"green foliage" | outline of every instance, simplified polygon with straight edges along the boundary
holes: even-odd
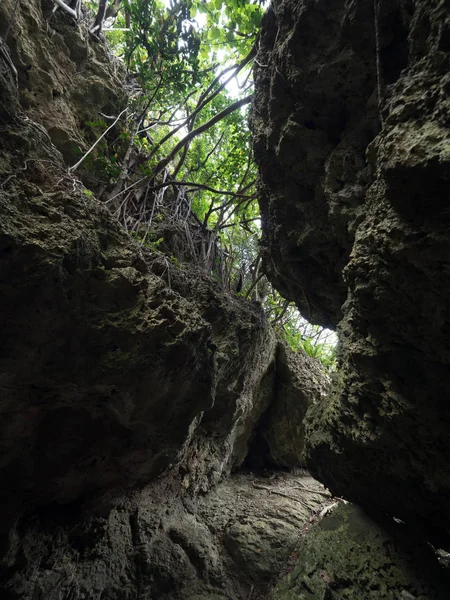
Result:
[[[309,356],[318,359],[326,369],[332,372],[337,371],[336,345],[322,343],[315,341],[311,338],[306,338],[300,341],[300,348]]]
[[[136,73],[143,88],[155,92],[156,86],[168,101],[170,96],[186,92],[192,84],[198,84],[200,67],[199,56],[200,39],[193,25],[190,14],[191,1],[172,2],[169,7],[159,0],[124,0],[124,6],[130,17],[130,27],[125,39],[125,58],[130,71]],[[163,82],[155,85],[155,74],[159,75]]]
[[[195,17],[199,22],[201,14],[205,23],[200,52],[203,58],[207,58],[211,52],[221,50],[225,53],[236,53],[242,58],[248,53],[259,29],[263,12],[262,6],[264,2],[248,0],[230,0],[224,3],[220,0],[196,0],[192,4]]]
[[[310,357],[318,359],[322,364],[324,368],[331,372],[336,371],[337,367],[337,357],[336,334],[317,325],[313,325],[303,318],[295,306],[288,304],[276,291],[272,289],[271,293],[267,299],[266,304],[268,315],[281,338],[284,339],[293,351],[303,350]]]
[[[95,169],[102,169],[110,181],[117,181],[124,167],[128,177],[148,180],[146,198],[152,197],[154,203],[146,222],[131,229],[146,233],[134,234],[141,244],[159,252],[164,246],[163,239],[152,229],[162,216],[154,207],[172,201],[173,219],[179,218],[180,205],[174,188],[158,188],[162,181],[176,181],[183,189],[196,222],[213,245],[198,252],[199,265],[228,292],[260,302],[277,330],[293,350],[301,350],[320,360],[327,369],[334,370],[336,366],[334,338],[321,329],[311,325],[260,276],[261,261],[259,253],[260,217],[255,185],[257,170],[253,161],[248,124],[248,111],[245,106],[234,108],[239,100],[247,98],[252,89],[252,56],[263,12],[261,0],[123,0],[114,20],[107,23],[107,30],[116,27],[121,31],[107,31],[110,47],[126,62],[130,79],[140,86],[131,103],[126,131],[121,133],[117,142],[124,147],[131,144],[139,154],[140,160],[121,165],[124,152],[111,151],[111,141],[104,142],[108,147],[103,156],[95,159]],[[100,121],[85,124],[100,134],[107,125]],[[129,206],[141,206],[142,195],[130,201]],[[120,206],[128,206],[125,195],[120,197]],[[137,210],[132,218],[140,220],[143,213]],[[124,221],[128,223],[131,215],[127,212]],[[169,256],[172,261],[179,263],[178,257]],[[89,3],[94,10],[99,3]]]
[[[152,231],[147,232],[142,229],[130,232],[130,234],[139,244],[148,248],[154,251],[161,251],[164,241],[164,237],[156,237]]]

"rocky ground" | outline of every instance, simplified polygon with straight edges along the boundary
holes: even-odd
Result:
[[[51,505],[24,520],[10,533],[10,544],[0,579],[0,592],[5,600],[217,600],[394,600],[445,600],[447,588],[436,562],[418,562],[396,532],[380,528],[359,509],[331,496],[327,490],[304,471],[293,472],[237,473],[204,496],[182,495],[177,478],[167,477],[116,500],[103,514],[99,504],[94,511],[89,504]]]
[[[235,475],[207,495],[180,497],[173,480],[164,479],[117,501],[108,515],[90,514],[90,507],[77,504],[45,508],[20,524],[11,537],[8,577],[0,586],[4,599],[32,598],[36,600],[90,599],[115,600],[219,600],[264,599],[280,572],[296,551],[300,536],[325,506],[331,503],[329,493],[306,473],[294,475],[278,473],[263,477],[250,473]]]

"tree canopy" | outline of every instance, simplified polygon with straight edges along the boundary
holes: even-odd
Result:
[[[334,342],[326,332],[304,320],[293,305],[278,294],[263,275],[259,249],[260,223],[256,186],[257,172],[252,155],[248,123],[248,109],[252,99],[252,68],[256,53],[264,0],[109,0],[73,1],[54,0],[56,7],[65,10],[75,19],[88,18],[91,35],[100,43],[105,41],[126,68],[131,100],[126,111],[109,123],[106,118],[85,125],[93,129],[101,142],[94,162],[90,153],[83,155],[73,169],[83,162],[96,170],[96,180],[92,187],[105,201],[127,230],[143,245],[167,251],[167,222],[184,233],[184,255],[217,280],[227,293],[234,293],[262,303],[275,328],[294,349],[303,348],[307,353],[320,359],[328,368],[335,368]]]

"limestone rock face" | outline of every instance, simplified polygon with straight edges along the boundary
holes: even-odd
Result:
[[[91,49],[82,25],[74,29],[70,18],[59,11],[47,27],[45,19],[54,3],[18,3],[8,38],[18,78],[2,53],[2,112],[0,147],[0,500],[2,515],[0,533],[6,533],[16,517],[38,506],[82,500],[93,508],[95,497],[104,508],[125,489],[146,483],[165,470],[181,473],[184,488],[206,490],[244,460],[254,423],[271,402],[276,339],[259,306],[226,295],[210,279],[190,265],[181,266],[164,254],[139,248],[108,211],[67,169],[68,154],[54,128],[57,117],[70,143],[88,141],[81,132],[82,110],[92,118],[108,108],[99,90],[92,96],[75,96],[98,77],[105,95],[117,109],[125,96],[103,45]],[[45,87],[51,78],[51,88],[64,83],[65,104]],[[41,87],[26,77],[33,71],[42,73]],[[87,62],[73,49],[83,44]],[[11,9],[14,3],[4,2],[0,11]]]
[[[379,130],[379,113],[376,100],[376,62],[373,5],[371,1],[346,3],[339,0],[310,2],[275,1],[264,19],[260,50],[255,69],[256,85],[252,122],[255,154],[261,173],[260,205],[262,214],[266,271],[274,284],[288,297],[296,301],[307,319],[328,326],[336,325],[341,316],[340,308],[346,297],[346,287],[342,278],[342,270],[348,259],[366,188],[372,177],[364,158],[365,148]]]
[[[1,502],[16,510],[21,501],[27,504],[70,501],[93,490],[129,486],[150,479],[187,452],[197,428],[209,410],[215,413],[216,433],[213,443],[222,444],[219,465],[209,467],[212,480],[230,468],[236,432],[248,437],[254,425],[248,421],[249,414],[258,415],[258,386],[274,358],[276,340],[261,312],[242,301],[229,301],[195,270],[171,265],[166,257],[140,252],[103,206],[71,183],[55,186],[58,176],[64,178],[64,170],[53,164],[52,175],[41,165],[39,155],[48,160],[43,133],[26,123],[2,135],[4,169],[9,160],[12,177],[0,191],[1,387]],[[28,167],[23,174],[13,169],[28,160]],[[52,161],[59,159],[55,150]]]
[[[449,115],[450,20],[448,3],[436,0],[360,2],[275,0],[264,21],[255,73],[256,85],[252,122],[255,153],[259,166],[266,271],[279,290],[297,302],[305,317],[324,325],[338,326],[341,343],[340,370],[330,398],[311,411],[307,431],[307,459],[314,473],[333,490],[377,511],[400,517],[412,524],[450,533],[450,522],[447,507],[450,500],[450,413],[449,409],[450,253],[448,197],[450,190],[450,128]]]
[[[207,495],[181,499],[175,486],[164,480],[150,484],[141,492],[135,492],[121,498],[107,516],[83,514],[75,504],[43,510],[22,522],[11,534],[9,551],[5,559],[5,569],[0,578],[0,595],[9,600],[21,600],[29,596],[37,600],[65,600],[68,596],[74,600],[93,598],[112,600],[134,600],[138,597],[162,600],[242,600],[251,594],[255,597],[267,597],[268,588],[294,549],[312,510],[320,510],[324,502],[323,488],[309,476],[281,474],[276,480],[259,482],[249,475],[234,475]],[[306,492],[297,486],[306,486],[310,491]]]
[[[21,600],[30,596],[35,600],[56,600],[96,598],[111,600],[134,600],[138,597],[161,600],[246,600],[250,597],[278,600],[321,600],[325,598],[353,600],[447,600],[448,590],[436,565],[418,562],[399,545],[398,537],[376,525],[356,507],[342,506],[315,526],[320,514],[334,505],[320,484],[308,475],[300,472],[296,474],[280,473],[273,479],[257,478],[251,474],[234,474],[207,494],[197,496],[181,495],[177,480],[162,478],[149,484],[141,491],[134,491],[119,497],[114,508],[104,515],[85,510],[79,503],[42,508],[15,525],[9,536],[8,552],[4,555],[0,572],[0,595],[7,600]]]
[[[448,594],[448,587],[438,569],[431,568],[432,576],[424,576],[429,566],[425,563],[419,566],[411,561],[411,556],[399,543],[394,532],[388,532],[375,524],[360,508],[350,505],[341,505],[303,537],[298,550],[298,558],[294,568],[275,588],[270,595],[270,600],[321,600],[325,599],[366,600],[415,600],[419,599],[444,600]]]
[[[258,422],[276,397],[278,343],[260,305],[232,296],[189,263],[181,263],[168,253],[139,247],[73,172],[67,169],[96,138],[94,122],[121,113],[127,101],[120,65],[116,64],[103,43],[92,41],[83,19],[77,26],[61,9],[52,16],[53,2],[36,0],[25,3],[6,0],[0,4],[0,35],[7,39],[1,50],[0,128],[0,510],[0,552],[9,545],[7,534],[16,519],[40,507],[80,502],[86,511],[106,514],[125,490],[146,484],[164,472],[180,483],[183,493],[204,493],[244,462]],[[301,357],[280,370],[282,381],[298,377],[290,369],[302,371],[305,358]],[[97,176],[90,157],[84,164],[83,182]],[[102,153],[112,149],[107,143],[93,162],[101,164]],[[323,376],[309,383],[321,389]]]
[[[76,26],[71,18],[61,10],[52,15],[54,4],[51,0],[21,2],[17,8],[14,0],[4,0],[0,6],[0,36],[4,38],[8,34],[5,45],[17,72],[19,100],[28,118],[44,126],[50,139],[62,154],[68,166],[72,166],[97,138],[102,131],[98,126],[99,121],[111,123],[108,117],[117,115],[126,107],[126,94],[124,90],[123,67],[107,51],[103,44],[93,43],[86,25]],[[94,173],[96,165],[90,161],[91,181],[102,176],[100,168]],[[96,164],[101,167],[101,161]]]
[[[277,466],[294,468],[305,464],[304,452],[305,448],[305,435],[304,420],[308,409],[322,402],[328,395],[330,387],[330,379],[325,373],[318,360],[309,357],[301,351],[293,353],[285,344],[280,343],[277,354],[276,363],[276,380],[274,388],[274,398],[268,410],[261,421],[260,435],[267,445],[267,458],[269,463]]]

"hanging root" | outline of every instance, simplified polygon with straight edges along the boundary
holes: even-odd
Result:
[[[61,8],[75,19],[78,19],[79,14],[78,16],[77,10],[73,9],[62,0],[53,0],[53,1],[57,6],[57,7]],[[77,8],[79,5],[79,3],[77,3]],[[55,9],[53,10],[56,10],[56,6]]]
[[[382,113],[382,77],[381,68],[380,49],[379,26],[379,0],[374,0],[374,15],[375,37],[376,62],[377,82],[377,88],[378,102],[379,114],[382,127],[384,123]]]
[[[4,61],[11,71],[15,81],[16,89],[18,86],[18,74],[10,56],[8,47],[4,40],[0,36],[0,57],[3,57]]]

